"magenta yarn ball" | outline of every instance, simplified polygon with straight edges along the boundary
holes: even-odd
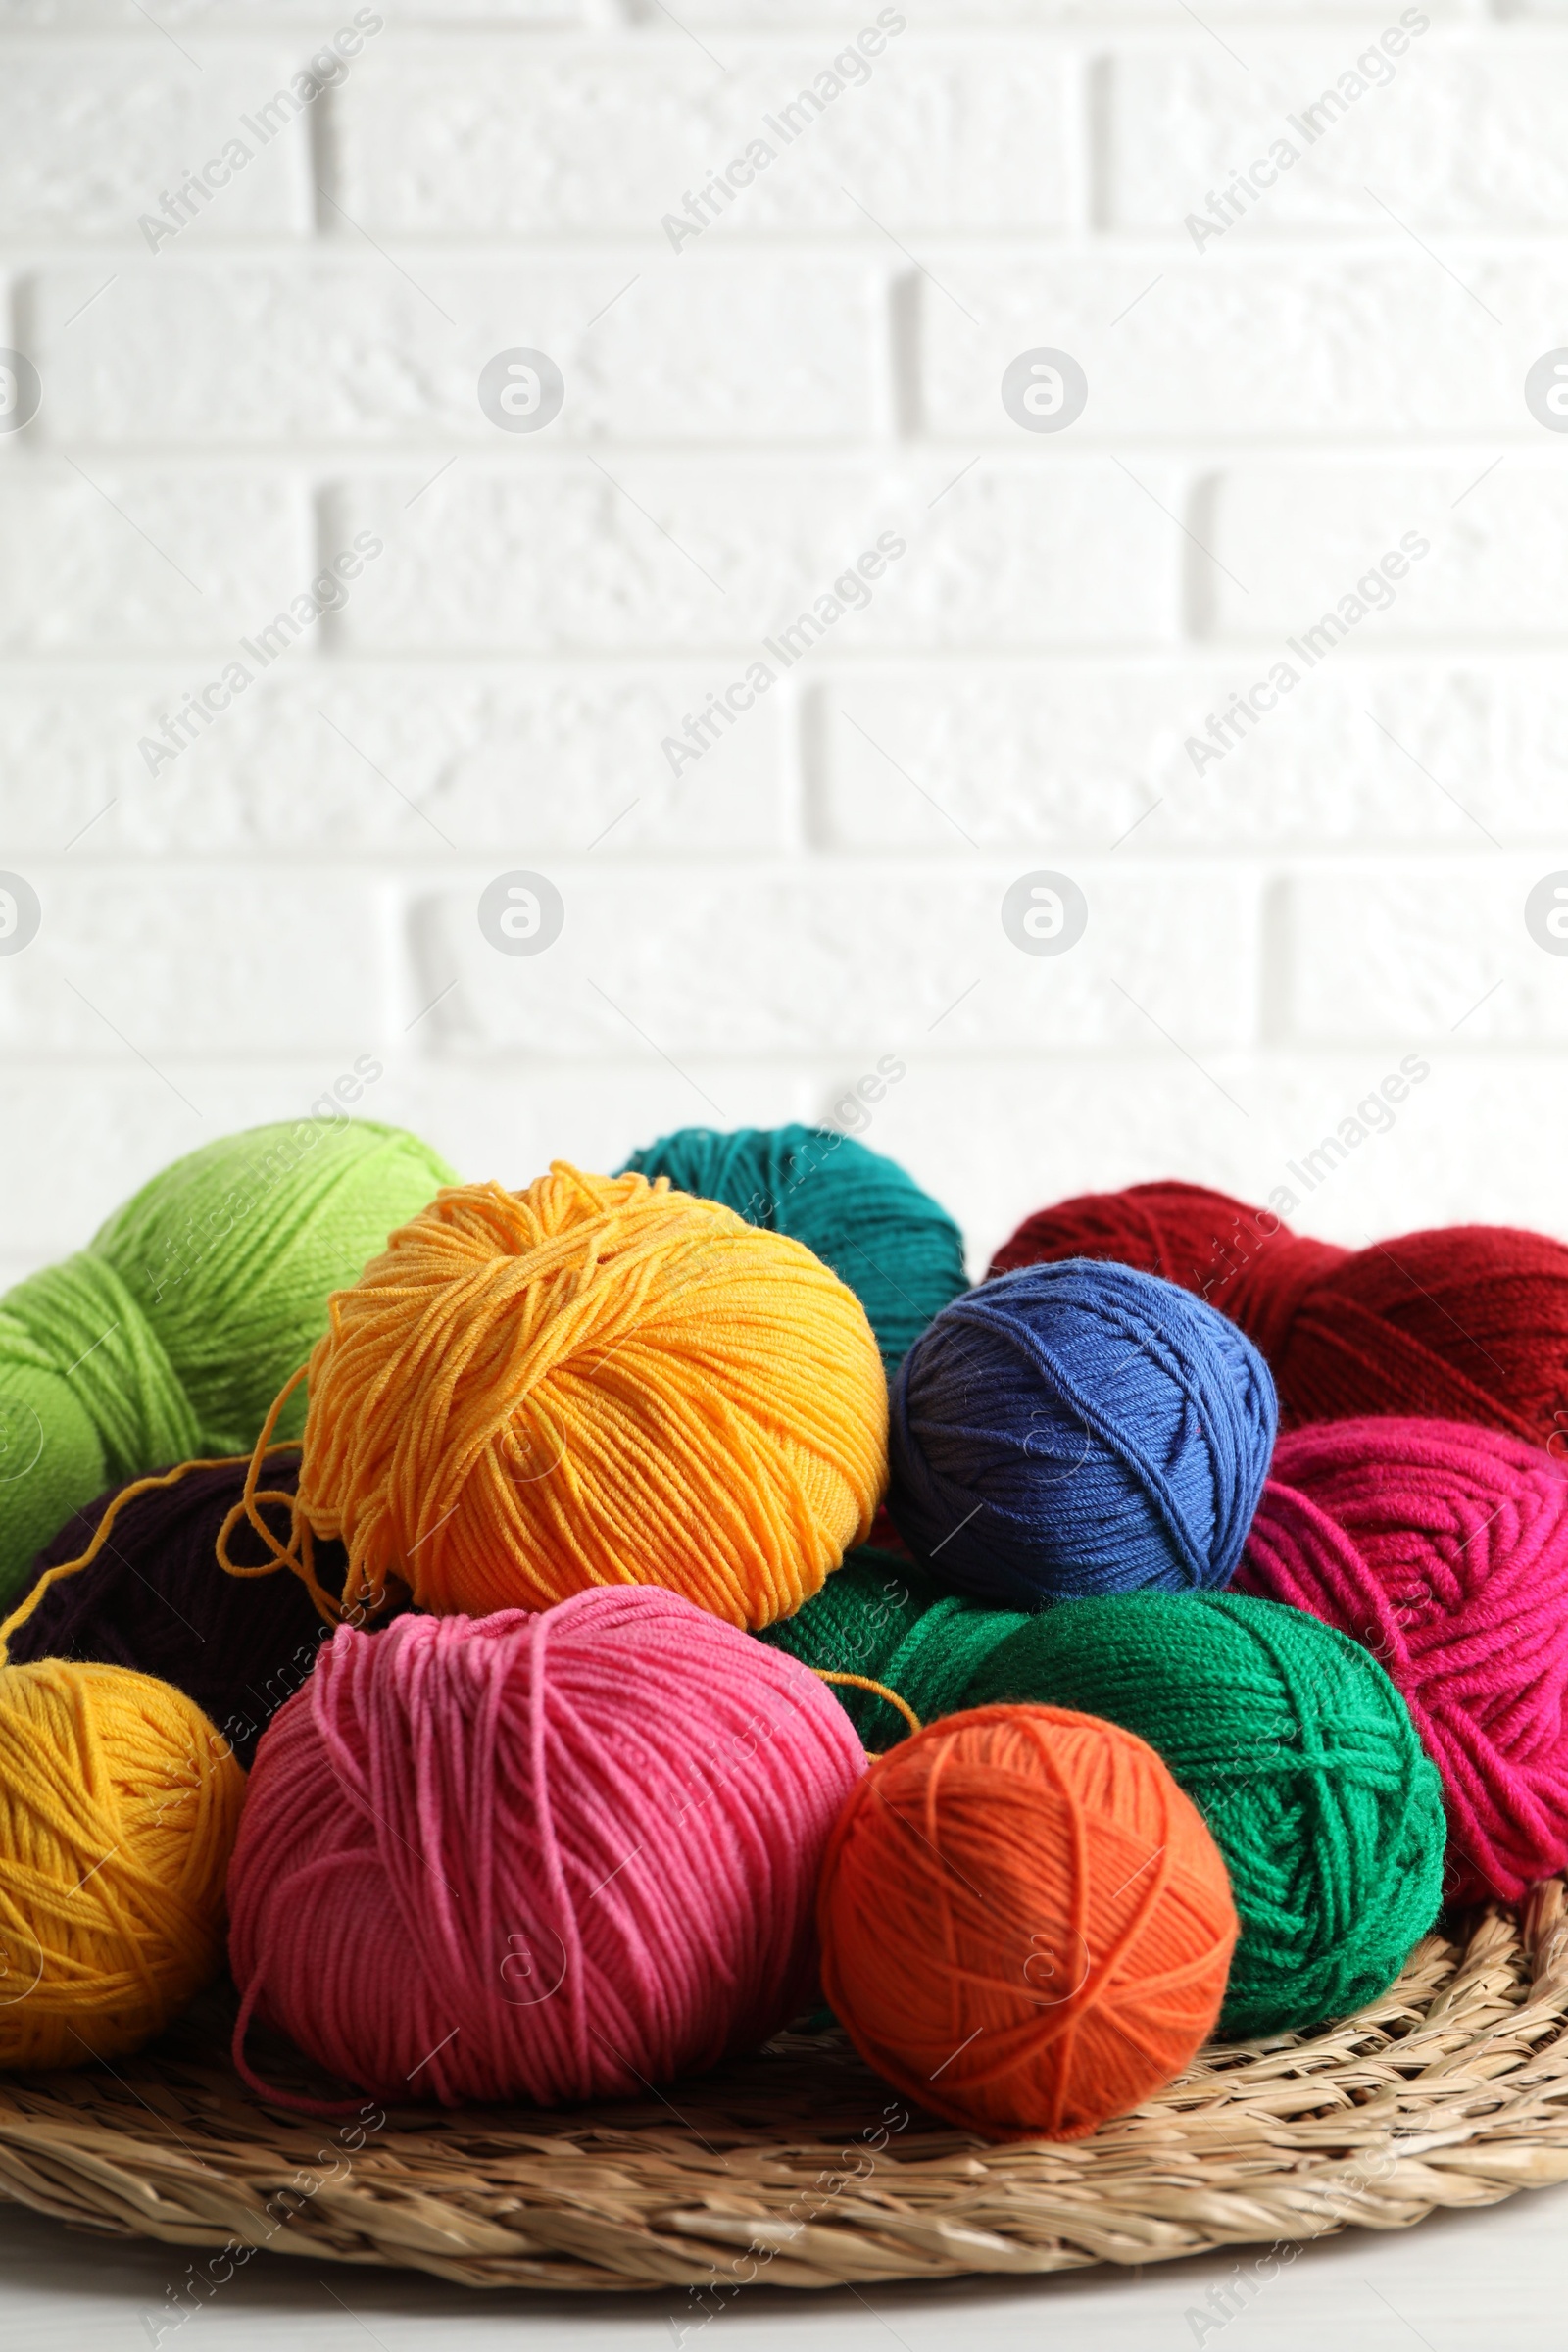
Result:
[[[1520,1900],[1530,1885],[1568,1867],[1568,1465],[1508,1434],[1467,1422],[1377,1416],[1305,1427],[1281,1438],[1233,1588],[1314,1613],[1371,1648],[1408,1704],[1417,1733],[1442,1775],[1449,1830],[1445,1893],[1452,1901]]]
[[[866,1763],[845,1709],[810,1671],[665,1590],[612,1587],[585,1592],[541,1614],[508,1610],[480,1619],[409,1616],[371,1637],[341,1627],[260,1740],[228,1881],[231,1966],[242,1996],[234,2057],[254,2085],[243,2043],[252,2015],[281,2030],[332,2074],[380,2098],[558,2104],[636,2092],[761,2043],[815,1994],[817,1954],[812,1911],[819,1864],[832,1824]]]

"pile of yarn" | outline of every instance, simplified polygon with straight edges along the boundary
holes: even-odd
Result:
[[[522,1189],[460,1181],[415,1137],[327,1119],[227,1140],[157,1177],[83,1251],[0,1301],[0,1435],[36,1424],[37,1455],[0,1494],[0,2065],[82,2063],[137,2048],[217,1975],[226,1954],[239,1995],[233,2061],[257,2091],[310,2109],[316,2095],[270,2081],[253,2028],[286,2034],[337,2093],[540,2104],[634,2094],[758,2046],[824,1991],[857,2048],[903,2094],[982,2135],[1081,2135],[1168,2083],[1208,2036],[1300,2032],[1382,1998],[1445,1900],[1509,1899],[1568,1863],[1568,1471],[1549,1450],[1568,1332],[1568,1248],[1477,1227],[1347,1253],[1257,1216],[1255,1248],[1215,1247],[1216,1221],[1255,1215],[1189,1186],[1139,1187],[1032,1217],[971,1290],[955,1223],[895,1162],[829,1129],[681,1131],[604,1176],[560,1160]]]
[[[222,1966],[225,1879],[246,1779],[241,1766],[271,1707],[310,1668],[318,1619],[303,1589],[231,1583],[213,1555],[215,1487],[236,1496],[244,1468],[199,1470],[179,1502],[154,1494],[111,1515],[103,1488],[198,1455],[252,1447],[277,1389],[325,1327],[328,1299],[452,1174],[436,1152],[402,1130],[334,1115],[265,1127],[213,1143],[163,1171],[107,1221],[85,1250],[16,1285],[0,1303],[0,1603],[31,1588],[3,1630],[14,1642],[0,1670],[0,2065],[65,2065],[130,2052],[165,2025]],[[47,1571],[82,1552],[109,1520],[78,1587],[58,1592]],[[229,1719],[226,1735],[204,1713],[203,1700]]]
[[[442,1164],[413,1139],[325,1123],[304,1158],[250,1164],[270,1139],[238,1139],[156,1180],[99,1240],[152,1260],[168,1348],[134,1332],[156,1396],[186,1401],[100,1457],[130,1476],[92,1503],[64,1489],[1,1637],[0,1709],[16,1713],[7,1757],[25,1792],[0,1821],[0,1967],[40,1966],[12,2018],[13,2047],[54,2059],[125,2049],[153,2034],[219,1965],[225,1880],[241,1987],[326,2063],[371,2064],[332,2036],[340,1987],[308,1966],[299,2013],[287,1935],[337,1919],[345,1970],[362,1934],[369,1824],[389,1823],[387,1901],[454,1883],[462,1848],[473,1914],[429,1913],[426,1984],[444,1997],[472,1969],[466,2050],[428,2072],[419,2093],[581,2097],[764,2039],[811,1991],[816,1859],[862,1750],[824,1683],[744,1634],[798,1606],[870,1529],[885,1482],[886,1384],[875,1337],[854,1293],[805,1245],[659,1179],[591,1176],[561,1163],[522,1192],[440,1183]],[[539,1956],[530,1933],[572,1953],[572,1988],[522,2032]],[[405,2052],[414,1982],[399,1966],[379,2045]],[[84,1877],[101,1883],[103,1931],[84,1943],[70,1911]],[[189,1197],[222,1182],[226,1230],[191,1222]],[[395,1867],[434,1809],[429,1865],[405,1884]],[[172,1790],[147,1838],[133,1810],[144,1779]],[[252,1763],[245,1838],[231,1868],[243,1761]],[[166,1761],[173,1726],[197,1758],[178,1780]],[[369,1793],[354,1846],[344,1779]],[[318,1847],[298,1809],[308,1793],[321,1810]],[[172,1295],[200,1270],[203,1309]],[[83,2027],[74,2040],[55,2012],[75,2002]],[[463,1942],[501,1919],[500,1947]],[[235,1455],[193,1458],[198,1440]],[[80,1768],[53,1759],[74,1739]]]
[[[1439,1910],[1446,1848],[1442,1787],[1396,1683],[1359,1641],[1298,1608],[1228,1592],[1140,1593],[1074,1600],[1035,1614],[1001,1611],[920,1590],[917,1571],[862,1552],[796,1616],[763,1637],[811,1666],[858,1673],[897,1694],[926,1723],[1000,1701],[1064,1707],[1117,1724],[1152,1745],[1209,1826],[1229,1873],[1240,1927],[1220,2022],[1234,2035],[1298,2028],[1356,2009],[1385,1991]],[[906,1735],[888,1699],[853,1685],[839,1688],[841,1700],[868,1747],[885,1749]]]

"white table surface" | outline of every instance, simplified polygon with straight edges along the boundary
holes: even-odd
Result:
[[[1560,2352],[1568,2345],[1568,2188],[1522,2194],[1493,2211],[1436,2216],[1419,2228],[1388,2236],[1357,2230],[1307,2248],[1230,2321],[1201,2329],[1192,2316],[1231,2274],[1235,2259],[1205,2258],[1125,2274],[1104,2269],[1035,2281],[988,2281],[808,2295],[762,2289],[685,2336],[686,2352],[795,2352],[795,2347],[881,2347],[883,2352],[1188,2352],[1197,2344],[1237,2352]],[[217,2293],[202,2315],[162,2338],[163,2352],[365,2352],[368,2344],[398,2352],[549,2344],[577,2352],[675,2352],[687,2307],[681,2294],[627,2298],[468,2293],[416,2275],[263,2256]],[[6,2352],[146,2352],[187,2257],[175,2248],[92,2240],[13,2207],[0,2207],[0,2344]]]

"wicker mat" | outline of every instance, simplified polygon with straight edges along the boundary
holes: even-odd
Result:
[[[1084,2142],[990,2144],[911,2111],[858,2060],[838,2032],[783,2034],[758,2057],[646,2099],[552,2116],[521,2110],[378,2110],[345,2121],[307,2122],[254,2099],[226,2061],[226,2000],[215,1995],[139,2060],[0,2082],[0,2195],[83,2228],[211,2250],[195,2274],[220,2283],[253,2249],[423,2270],[470,2286],[691,2289],[693,2313],[711,2312],[753,2280],[794,2287],[1160,2261],[1220,2246],[1308,2240],[1350,2225],[1404,2229],[1439,2207],[1481,2206],[1568,2177],[1568,1928],[1562,1882],[1549,1882],[1519,1912],[1494,1907],[1425,1940],[1386,1999],[1351,2020],[1307,2036],[1209,2047],[1175,2085]],[[257,2036],[253,2055],[278,2086],[320,2091],[291,2052]]]

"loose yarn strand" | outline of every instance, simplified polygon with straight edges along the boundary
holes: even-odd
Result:
[[[834,1685],[853,1686],[878,1696],[902,1714],[912,1733],[918,1734],[923,1728],[921,1720],[906,1699],[897,1691],[879,1681],[853,1672],[816,1667],[811,1669],[821,1681]]]
[[[316,1574],[314,1533],[295,1493],[257,1490],[264,1456],[283,1445],[299,1447],[299,1440],[274,1442],[271,1434],[289,1397],[309,1373],[308,1363],[296,1369],[272,1402],[250,1457],[243,1494],[226,1515],[217,1537],[216,1551],[220,1567],[236,1580],[247,1581],[274,1574],[285,1566],[304,1584],[322,1622],[333,1626],[346,1622],[362,1623],[385,1602],[384,1580],[372,1591],[363,1578],[346,1582],[342,1601],[334,1600]],[[271,1563],[247,1566],[231,1559],[228,1540],[243,1519],[272,1555]],[[261,1513],[261,1503],[277,1504],[288,1512],[290,1535],[287,1544],[275,1537]]]
[[[245,2042],[264,1992],[272,1936],[268,1932],[258,1967],[241,1999],[230,2039],[230,2056],[236,2072],[249,2089],[266,2102],[293,2113],[327,2120],[362,2112],[365,2104],[363,2095],[340,2101],[323,2100],[283,2089],[265,2081],[254,2069],[246,2053]],[[296,1886],[314,1877],[329,1884],[333,1861],[327,1856],[311,1871],[300,1872]]]

